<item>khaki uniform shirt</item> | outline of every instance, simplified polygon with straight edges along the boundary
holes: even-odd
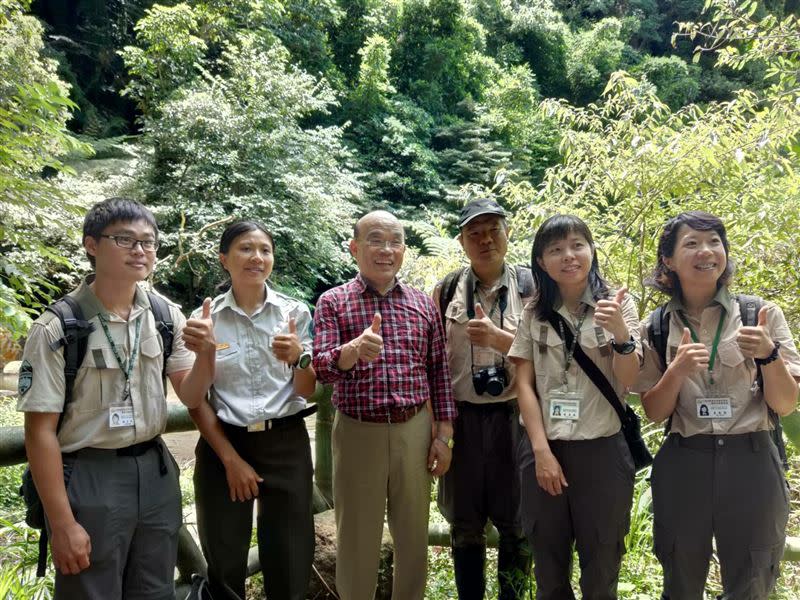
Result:
[[[508,355],[533,362],[535,371],[535,390],[540,404],[547,438],[551,440],[575,440],[594,439],[613,435],[621,429],[619,417],[605,397],[573,359],[566,375],[567,387],[570,392],[578,392],[581,399],[579,418],[576,422],[550,418],[550,392],[563,390],[562,380],[565,362],[565,345],[558,332],[545,321],[537,320],[532,303],[524,310],[522,321]],[[609,344],[613,336],[608,331],[594,326],[593,317],[596,304],[588,287],[580,302],[589,307],[580,331],[580,344],[585,353],[599,368],[613,386],[623,406],[626,389],[614,379],[612,364],[614,351]],[[623,317],[636,345],[635,352],[641,357],[642,350],[639,338],[639,321],[636,306],[631,296],[627,295],[622,304]],[[557,310],[572,326],[573,334],[578,321],[562,304]]]
[[[711,349],[720,318],[725,318],[713,370],[715,389],[711,392],[708,372],[696,373],[686,378],[681,388],[671,424],[671,431],[686,437],[698,434],[738,434],[770,429],[768,410],[761,391],[753,389],[757,371],[754,361],[743,356],[736,340],[742,322],[738,304],[725,288],[721,288],[710,305],[702,313],[699,319],[693,318],[684,310],[685,315],[701,342]],[[800,359],[782,310],[772,303],[765,303],[767,310],[767,325],[771,339],[781,342],[780,354],[793,377],[800,377]],[[652,313],[641,325],[644,355],[644,365],[636,386],[637,391],[646,392],[658,382],[665,369],[656,350],[649,343],[647,332]],[[724,395],[731,399],[732,417],[725,419],[704,419],[697,416],[697,398]],[[679,300],[673,299],[667,304],[666,311],[669,316],[669,334],[667,338],[667,365],[673,360],[685,326],[677,313],[684,308]]]
[[[468,320],[466,296],[468,282],[475,282],[474,303],[480,302],[484,311],[496,326],[500,327],[499,295],[502,290],[507,290],[507,306],[503,314],[503,330],[512,334],[516,332],[524,305],[519,293],[515,267],[507,266],[499,280],[490,288],[482,288],[475,277],[470,277],[468,272],[461,276],[452,299],[445,312],[446,320],[447,355],[456,400],[480,404],[502,402],[515,398],[514,387],[515,368],[511,361],[505,359],[505,367],[509,380],[509,384],[501,395],[495,396],[485,393],[480,395],[475,392],[472,382],[472,374],[473,356],[475,359],[475,372],[488,366],[499,366],[503,364],[503,355],[488,348],[472,347],[467,334],[466,327]]]
[[[168,415],[162,379],[162,343],[146,293],[138,286],[128,322],[106,311],[85,280],[71,295],[77,300],[83,310],[85,319],[96,326],[88,338],[86,355],[76,377],[72,399],[67,407],[58,437],[62,452],[72,452],[85,447],[109,449],[125,447],[148,440],[164,432]],[[18,411],[60,413],[64,410],[65,388],[63,346],[54,351],[48,345],[64,336],[58,316],[46,311],[32,326],[23,353],[23,362],[27,360],[32,369],[30,388],[18,397]],[[137,318],[141,318],[140,351],[131,375],[130,388],[134,426],[111,428],[109,424],[109,407],[123,403],[125,378],[98,319],[100,312],[106,315],[110,334],[123,361],[127,361],[133,348]],[[165,370],[168,374],[190,369],[194,361],[194,354],[185,348],[182,336],[185,320],[177,306],[169,304],[174,326],[173,348]]]
[[[289,318],[295,319],[298,336],[305,352],[311,352],[311,316],[307,307],[299,301],[270,289],[265,283],[266,297],[262,306],[249,316],[238,306],[231,290],[213,299],[211,316],[214,323],[214,333],[218,346],[216,354],[215,378],[211,391],[211,404],[221,421],[242,427],[261,421],[289,416],[307,408],[307,402],[293,391],[293,369],[285,363],[277,359],[272,351],[272,339],[275,335],[288,333]],[[192,316],[199,316],[203,308],[198,308]]]

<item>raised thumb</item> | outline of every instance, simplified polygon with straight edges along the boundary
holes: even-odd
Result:
[[[483,310],[481,303],[476,303],[475,306],[475,317],[478,319],[482,319],[486,317],[485,313]]]
[[[295,334],[297,333],[296,322],[294,317],[293,317],[289,319],[288,326],[288,330],[289,334]]]
[[[762,306],[758,314],[757,326],[762,327],[767,327],[767,306]]]
[[[373,333],[378,334],[380,333],[381,321],[381,314],[376,312],[371,325],[371,329]]]
[[[621,304],[622,304],[623,301],[628,291],[628,290],[627,286],[623,286],[617,291],[614,299],[616,303]]]
[[[680,345],[685,345],[691,343],[691,333],[689,328],[685,327],[680,341]]]
[[[209,319],[211,315],[211,307],[212,299],[209,297],[205,297],[202,308],[202,319]]]

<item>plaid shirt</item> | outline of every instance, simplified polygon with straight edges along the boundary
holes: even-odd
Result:
[[[427,295],[399,281],[385,296],[379,296],[358,274],[352,281],[325,292],[319,299],[314,317],[314,367],[320,382],[335,384],[332,402],[337,409],[356,418],[360,415],[387,416],[389,407],[410,407],[431,400],[435,421],[452,421],[456,414],[441,322],[432,300]],[[372,362],[359,361],[351,370],[342,371],[337,366],[342,346],[362,334],[371,324],[376,311],[382,315],[381,333],[384,345],[380,356]]]

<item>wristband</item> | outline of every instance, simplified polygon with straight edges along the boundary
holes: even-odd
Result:
[[[763,358],[755,358],[754,361],[757,366],[763,366],[769,364],[773,362],[778,358],[779,354],[779,349],[781,345],[779,341],[775,341],[773,349],[771,353],[767,356]]]

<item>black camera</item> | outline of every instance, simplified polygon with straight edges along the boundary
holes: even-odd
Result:
[[[500,396],[509,383],[507,372],[504,366],[493,366],[481,369],[477,372],[473,372],[472,377],[473,386],[477,394],[482,394],[487,393],[492,396]]]

